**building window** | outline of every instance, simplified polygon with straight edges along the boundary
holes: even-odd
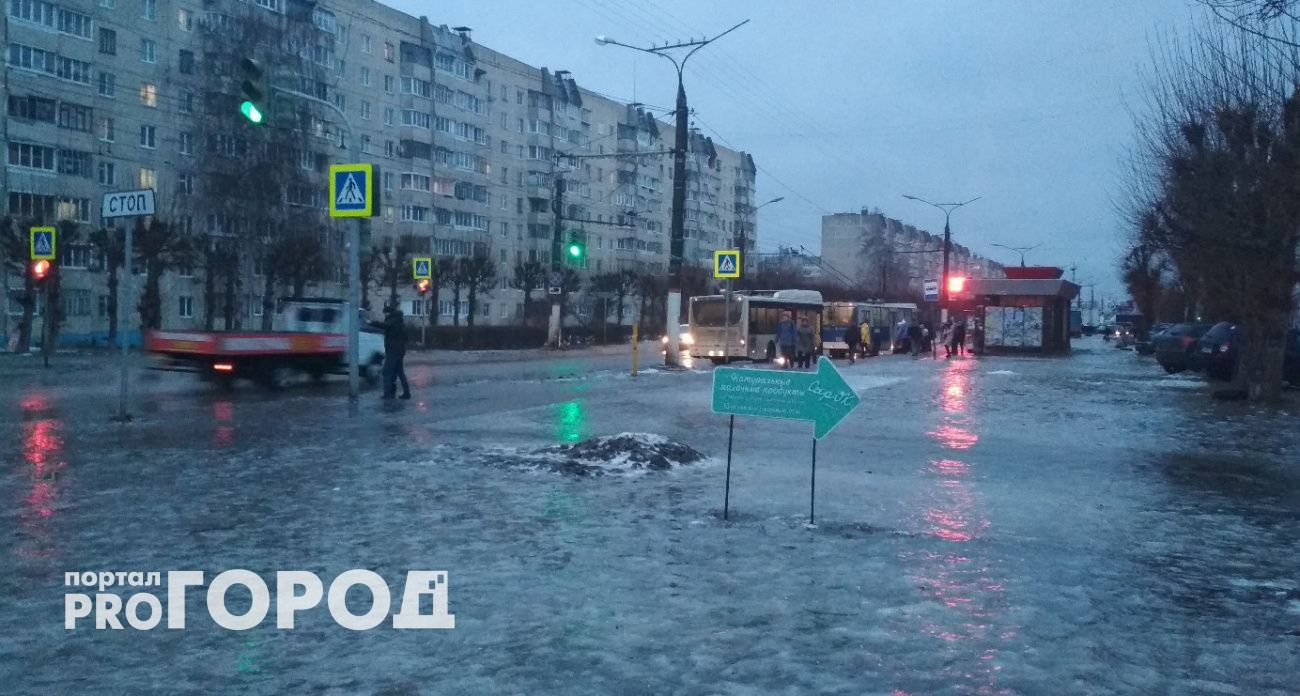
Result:
[[[430,114],[414,110],[406,109],[402,113],[402,125],[407,126],[413,126],[426,129],[430,128]]]
[[[382,175],[382,187],[385,192],[391,192],[393,188],[394,175],[390,172],[384,172]]]
[[[107,143],[113,142],[117,137],[117,128],[112,119],[107,116],[99,116],[99,124],[95,130],[98,131],[100,141]]]
[[[370,72],[369,68],[363,67],[360,70],[360,79],[362,86],[370,86],[371,82],[370,76]]]
[[[384,91],[390,94],[394,92],[395,80],[393,76],[389,75],[384,75]]]
[[[367,35],[362,35],[362,52],[368,54],[373,52],[372,38]]]
[[[156,147],[156,127],[152,125],[141,125],[139,143],[141,147],[152,149]]]
[[[189,90],[182,90],[180,94],[178,105],[179,111],[183,113],[193,113],[195,96],[193,92]]]
[[[64,149],[58,152],[59,168],[59,173],[67,175],[91,178],[91,157],[89,152]]]
[[[179,193],[192,195],[194,192],[194,175],[187,173],[183,174],[179,174],[177,178],[177,192]]]
[[[157,107],[157,90],[156,85],[149,83],[142,83],[140,87],[139,94],[140,103],[145,106],[150,107]]]
[[[116,186],[115,167],[115,163],[100,161],[97,166],[97,178],[99,185],[110,186]]]
[[[65,102],[60,104],[58,114],[58,126],[66,129],[84,132],[92,132],[92,112],[90,108]]]
[[[150,64],[156,63],[156,42],[150,39],[146,39],[142,38],[140,44],[140,58],[142,62]]]
[[[178,150],[180,154],[191,155],[193,154],[193,134],[189,132],[180,132],[178,135]]]
[[[153,188],[156,184],[156,172],[154,169],[141,167],[139,170],[138,177],[138,186],[141,188]]]
[[[178,68],[179,72],[186,75],[193,74],[194,68],[194,53],[183,49],[179,51]]]
[[[393,125],[394,121],[394,109],[386,107],[384,111],[384,124],[389,126]]]
[[[194,302],[194,298],[191,296],[178,296],[178,314],[180,318],[186,319],[193,318]]]
[[[98,32],[99,42],[99,52],[108,55],[116,55],[117,51],[116,44],[116,40],[117,36],[114,30],[101,27]]]
[[[362,101],[360,106],[360,110],[361,118],[365,120],[369,120],[371,116],[371,107],[370,103],[366,101]]]
[[[51,172],[55,171],[55,152],[54,148],[10,141],[8,145],[8,164],[12,166],[43,170]]]
[[[142,18],[152,21],[157,19],[157,0],[142,0]]]
[[[385,157],[394,157],[395,147],[394,142],[388,139],[385,143]]]
[[[100,96],[111,98],[115,96],[115,75],[111,73],[100,72],[99,77],[98,92]]]
[[[412,77],[402,77],[401,82],[402,94],[410,94],[426,98],[430,97],[431,93],[430,82]]]
[[[178,10],[178,28],[183,32],[188,32],[192,31],[192,14],[190,10],[182,8]]]
[[[384,47],[384,59],[388,62],[394,62],[395,58],[395,53],[393,44],[389,42],[385,42]]]

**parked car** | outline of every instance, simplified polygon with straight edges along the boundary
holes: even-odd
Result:
[[[1189,369],[1195,353],[1198,339],[1207,332],[1212,325],[1201,323],[1181,323],[1172,325],[1160,333],[1152,337],[1152,345],[1157,362],[1167,373],[1174,374]]]
[[[1207,331],[1198,341],[1193,363],[1197,369],[1203,370],[1210,379],[1229,381],[1234,377],[1241,348],[1241,339],[1239,327],[1229,322],[1220,322]],[[1288,329],[1285,337],[1282,378],[1284,382],[1300,386],[1300,329]]]
[[[1153,342],[1156,337],[1173,325],[1170,323],[1160,323],[1153,326],[1148,336],[1140,338],[1134,342],[1134,348],[1135,352],[1141,355],[1152,355],[1155,351]]]

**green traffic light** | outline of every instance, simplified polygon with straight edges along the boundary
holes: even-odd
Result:
[[[255,124],[261,124],[264,118],[262,112],[257,105],[250,101],[243,101],[240,107],[241,113],[251,122]]]
[[[582,247],[577,244],[571,244],[568,249],[570,257],[579,258],[582,256],[583,252]]]

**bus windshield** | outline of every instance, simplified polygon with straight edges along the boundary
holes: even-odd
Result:
[[[692,324],[703,327],[723,327],[727,323],[724,319],[723,308],[724,300],[720,298],[693,298],[692,303]],[[730,324],[735,327],[740,321],[740,303],[733,300],[730,309]]]

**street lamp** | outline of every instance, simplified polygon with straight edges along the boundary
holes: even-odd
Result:
[[[669,268],[670,284],[665,315],[668,337],[665,355],[665,364],[674,367],[680,365],[679,345],[680,337],[679,315],[681,302],[686,186],[686,158],[688,130],[688,108],[683,79],[683,71],[687,60],[701,48],[745,24],[750,20],[745,20],[713,37],[647,48],[622,43],[603,35],[595,36],[597,45],[616,45],[665,58],[673,63],[678,77],[676,105],[676,126],[674,155],[672,208],[670,223],[671,234]],[[678,49],[690,49],[679,59],[668,52]]]
[[[1038,248],[1042,243],[1024,247],[1015,247],[996,243],[992,243],[991,246],[1002,248],[1018,253],[1020,257],[1020,266],[1025,268],[1025,263],[1024,256],[1025,252]]]
[[[747,253],[747,229],[750,223],[745,222],[741,222],[741,226],[739,238],[738,248],[740,252],[740,262],[739,266],[743,278]],[[755,207],[750,213],[756,217],[757,211],[766,206],[783,201],[785,197],[781,196],[772,199]],[[733,244],[737,240],[733,240]]]
[[[978,196],[961,203],[935,203],[915,196],[904,194],[903,198],[923,203],[942,210],[945,214],[944,236],[942,270],[942,276],[940,280],[940,306],[942,313],[946,315],[949,297],[948,281],[949,269],[949,259],[951,247],[950,218],[953,211],[980,199]]]

